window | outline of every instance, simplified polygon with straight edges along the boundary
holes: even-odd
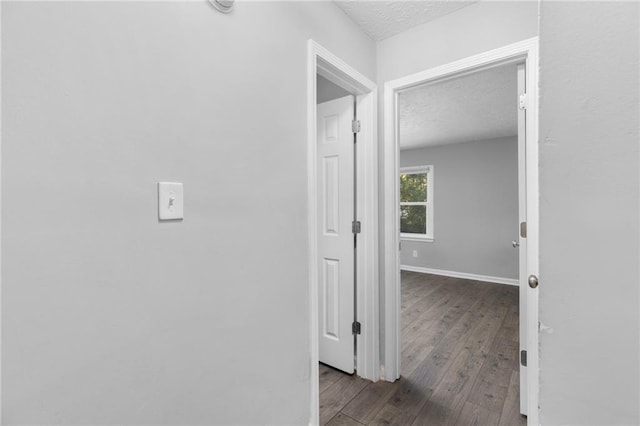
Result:
[[[412,239],[429,241],[433,241],[433,183],[434,177],[433,166],[420,166],[418,167],[409,167],[400,169],[400,226],[402,239]]]

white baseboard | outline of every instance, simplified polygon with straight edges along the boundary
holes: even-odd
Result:
[[[431,274],[459,278],[475,280],[479,281],[519,286],[519,282],[517,279],[513,279],[501,277],[497,277],[481,275],[469,273],[450,271],[415,266],[405,265],[401,265],[400,269],[413,272]]]

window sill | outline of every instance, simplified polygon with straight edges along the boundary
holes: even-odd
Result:
[[[400,239],[402,241],[407,241],[426,242],[434,242],[434,238],[432,237],[413,235],[401,234]]]

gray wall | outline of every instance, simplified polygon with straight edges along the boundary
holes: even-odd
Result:
[[[401,151],[400,167],[426,165],[434,165],[434,242],[402,240],[401,261],[402,265],[414,266],[514,279],[518,278],[518,251],[512,247],[511,241],[518,238],[518,154],[517,137],[439,146]],[[413,250],[417,251],[418,257],[413,257]]]
[[[640,91],[639,58],[639,6],[637,2],[545,2],[541,6],[540,204],[540,321],[553,329],[553,333],[542,333],[540,339],[540,412],[542,424],[635,424],[639,423],[639,232],[639,95]]]
[[[375,80],[375,46],[335,4],[318,2],[239,2],[231,15],[222,15],[205,2],[2,2],[2,424],[308,424],[310,403],[310,370],[307,247],[307,66],[307,40],[311,37]],[[185,184],[185,220],[180,223],[157,223],[156,181],[175,180]]]
[[[317,102],[318,104],[346,96],[350,94],[349,92],[333,83],[322,76],[318,75],[317,78],[317,84],[316,88],[317,92]]]
[[[481,1],[435,20],[416,27],[377,43],[377,72],[379,92],[379,109],[378,134],[384,136],[383,115],[383,87],[385,82],[427,69],[533,37],[538,36],[538,0],[532,1],[505,2]],[[380,143],[379,159],[381,172],[379,176],[380,204],[379,214],[380,234],[380,248],[385,246],[383,227],[384,221],[384,166],[384,152]],[[384,262],[380,261],[380,305],[382,310],[385,304],[384,285]],[[384,328],[381,327],[380,341],[384,343]],[[384,364],[384,347],[381,347],[380,357]],[[384,250],[380,249],[380,255],[384,256]],[[384,312],[380,320],[384,322]]]

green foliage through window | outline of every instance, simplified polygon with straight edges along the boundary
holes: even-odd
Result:
[[[412,205],[408,206],[401,206],[401,211],[400,215],[401,221],[401,233],[405,233],[426,234],[426,206],[420,205]]]
[[[400,174],[400,202],[427,202],[427,173],[421,173],[419,174]]]

